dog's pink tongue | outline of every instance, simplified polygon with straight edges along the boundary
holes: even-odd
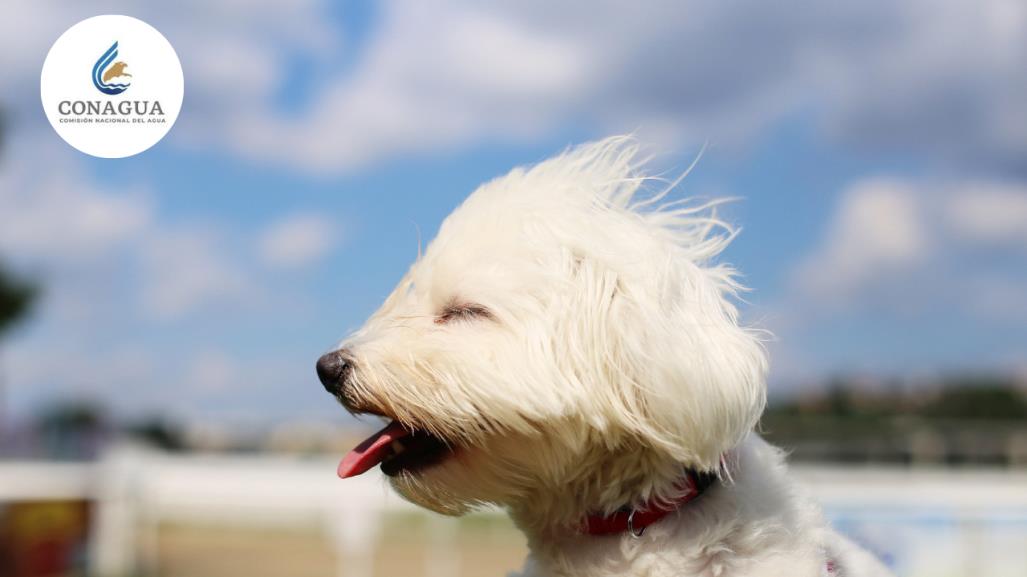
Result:
[[[393,422],[358,445],[343,458],[337,469],[338,476],[344,479],[362,474],[383,461],[392,451],[390,444],[394,441],[410,434],[397,420]]]

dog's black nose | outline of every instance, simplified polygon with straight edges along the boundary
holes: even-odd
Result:
[[[327,353],[319,358],[316,365],[317,376],[327,391],[334,395],[340,394],[344,388],[352,370],[352,363],[347,357],[342,350]]]

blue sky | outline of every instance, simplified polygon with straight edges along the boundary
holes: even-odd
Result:
[[[358,3],[187,0],[172,7],[148,2],[52,2],[15,0],[14,17],[0,24],[1,106],[10,120],[7,147],[0,157],[0,256],[44,285],[45,296],[30,322],[4,343],[0,355],[11,409],[22,416],[55,399],[96,398],[125,415],[166,413],[195,419],[292,420],[339,415],[313,377],[313,360],[371,313],[416,255],[418,235],[430,238],[445,215],[481,182],[581,141],[632,131],[653,151],[657,170],[683,170],[708,140],[710,146],[677,195],[741,197],[726,213],[744,231],[724,256],[746,274],[748,321],[774,331],[772,385],[778,393],[801,391],[837,373],[920,379],[951,371],[1002,371],[1027,376],[1027,8],[1017,0],[872,2],[847,7],[805,2],[646,2],[624,7],[526,2],[480,4],[453,1]],[[84,17],[115,12],[143,18],[167,35],[182,59],[187,91],[180,119],[164,142],[137,157],[115,160],[88,158],[58,140],[39,107],[38,73],[46,51],[61,32]]]

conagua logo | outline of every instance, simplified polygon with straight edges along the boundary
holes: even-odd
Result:
[[[92,70],[92,80],[95,87],[104,94],[113,95],[122,94],[131,84],[131,75],[125,71],[128,65],[123,61],[115,61],[118,55],[118,41],[115,41],[110,47],[95,63]]]
[[[101,15],[85,19],[69,28],[54,42],[43,64],[40,76],[40,98],[47,118],[58,135],[72,146],[84,153],[103,158],[123,158],[137,154],[153,146],[165,136],[179,115],[183,101],[184,81],[180,62],[172,46],[161,33],[143,21],[123,15]]]
[[[114,101],[106,100],[63,100],[58,103],[57,111],[61,116],[59,123],[104,123],[108,124],[125,123],[165,123],[165,114],[160,100],[122,100]],[[115,41],[94,64],[92,70],[92,81],[96,89],[107,95],[118,95],[127,90],[131,84],[132,75],[126,71],[128,64],[123,61],[117,61],[119,42]]]

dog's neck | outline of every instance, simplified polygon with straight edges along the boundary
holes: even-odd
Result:
[[[529,536],[550,539],[559,536],[598,537],[620,533],[640,535],[650,525],[675,512],[687,507],[718,480],[716,472],[699,472],[679,465],[660,476],[661,480],[654,483],[652,478],[632,479],[577,479],[563,484],[559,492],[551,487],[523,499],[517,504],[508,506],[509,513],[519,528]]]
[[[715,473],[700,474],[687,471],[683,474],[680,466],[673,484],[675,492],[657,491],[667,497],[660,499],[630,498],[631,494],[648,495],[651,491],[639,493],[624,491],[626,506],[619,508],[598,508],[594,505],[582,507],[581,500],[576,506],[579,513],[572,521],[566,518],[554,523],[553,509],[537,500],[520,507],[511,507],[509,511],[512,518],[525,535],[531,552],[529,566],[537,567],[524,575],[548,575],[573,576],[598,574],[593,564],[603,558],[613,566],[632,565],[635,553],[626,553],[655,540],[664,541],[670,528],[682,520],[700,513],[692,512],[709,506],[708,500],[719,498],[712,494],[719,483]],[[568,493],[564,493],[565,498],[572,498]],[[623,574],[636,574],[626,570]]]
[[[575,530],[583,534],[594,536],[602,536],[626,533],[635,537],[640,537],[648,526],[657,522],[666,516],[684,507],[702,495],[718,478],[714,473],[685,470],[677,485],[677,496],[670,499],[651,499],[642,506],[625,505],[611,514],[600,511],[588,514]]]
[[[833,576],[839,572],[823,541],[822,520],[817,509],[796,500],[779,451],[753,436],[732,451],[723,467],[730,482],[716,482],[703,493],[702,498],[693,500],[651,525],[637,538],[626,532],[603,536],[594,536],[540,523],[537,517],[525,519],[524,513],[541,514],[538,508],[511,508],[511,514],[527,538],[530,553],[522,575],[534,577],[593,577],[597,575],[679,575],[735,577],[756,575],[777,577],[814,576]]]

